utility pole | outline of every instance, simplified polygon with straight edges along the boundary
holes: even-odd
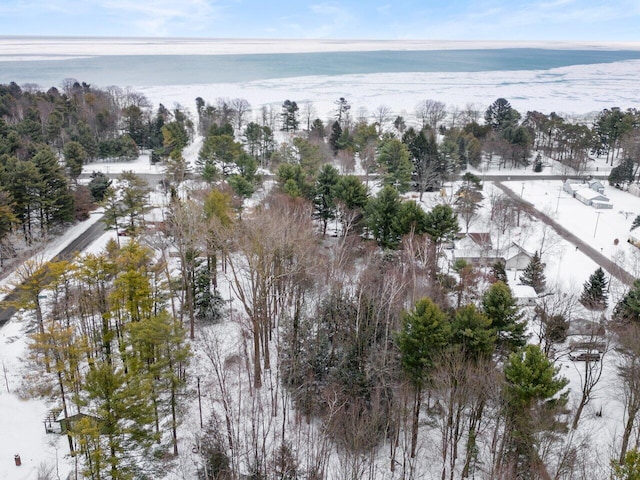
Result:
[[[596,211],[597,216],[594,231],[594,238],[595,238],[597,230],[598,225],[599,217],[602,212],[598,211],[597,213]]]

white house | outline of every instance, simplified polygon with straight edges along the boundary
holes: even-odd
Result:
[[[593,207],[597,209],[611,209],[613,208],[613,204],[609,201],[597,200],[592,200],[591,205]]]
[[[582,183],[575,180],[566,180],[563,185],[563,189],[564,191],[572,196],[575,196],[575,193],[579,190],[585,187],[586,186]]]
[[[575,192],[575,198],[586,205],[593,206],[596,208],[612,208],[612,205],[607,197],[596,191],[589,188],[583,188]]]
[[[505,269],[510,270],[524,270],[529,264],[534,254],[529,253],[522,247],[514,242],[512,242],[507,248],[502,251],[502,257],[505,263]]]
[[[481,266],[486,266],[491,265],[502,258],[497,251],[493,249],[491,238],[489,232],[469,232],[456,240],[453,252],[453,260],[463,260],[471,264]]]
[[[586,189],[592,190],[600,194],[604,194],[605,188],[604,184],[599,180],[594,179],[586,181],[571,180],[569,179],[564,182],[563,186],[563,190],[569,194],[575,197],[578,191]]]

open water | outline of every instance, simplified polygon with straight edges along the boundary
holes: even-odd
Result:
[[[151,55],[71,57],[64,59],[42,59],[41,54],[38,60],[12,60],[10,55],[4,55],[0,65],[0,83],[5,84],[13,81],[19,84],[32,83],[46,89],[52,86],[59,87],[64,79],[71,78],[101,87],[112,85],[133,87],[244,82],[249,81],[308,76],[410,72],[453,72],[536,71],[568,66],[598,64],[640,59],[640,51],[570,50],[554,50],[530,48],[506,48],[502,49],[464,50],[393,51],[315,53],[217,55]]]

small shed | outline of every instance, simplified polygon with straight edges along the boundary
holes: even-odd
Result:
[[[535,306],[538,297],[535,291],[532,286],[526,285],[521,285],[519,284],[511,286],[513,296],[516,301],[517,305],[522,306]]]
[[[55,421],[60,424],[60,433],[64,434],[71,430],[75,424],[79,421],[84,418],[88,418],[92,419],[97,422],[101,421],[99,418],[93,415],[81,412],[69,415],[65,418],[64,416],[64,412],[61,412]]]

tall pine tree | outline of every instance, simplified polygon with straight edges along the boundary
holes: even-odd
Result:
[[[430,299],[425,297],[417,302],[414,309],[410,312],[404,313],[402,329],[398,335],[398,346],[400,351],[402,366],[415,390],[414,404],[411,449],[411,456],[415,458],[422,390],[433,368],[437,358],[448,343],[451,335],[451,326],[446,314]]]
[[[544,292],[546,285],[546,278],[544,272],[545,265],[542,261],[538,251],[536,251],[528,266],[525,269],[519,278],[521,283],[533,287],[537,294]]]
[[[544,471],[545,467],[538,451],[538,441],[537,434],[556,429],[559,425],[555,418],[567,401],[568,391],[563,391],[569,380],[559,376],[560,367],[556,367],[536,345],[528,345],[510,356],[504,369],[506,384],[503,391],[506,420],[505,442],[506,448],[502,459],[504,471],[509,478],[529,479],[540,478],[534,473]]]
[[[315,194],[313,199],[315,216],[322,221],[323,231],[323,237],[326,233],[328,222],[336,217],[336,188],[340,178],[338,170],[330,164],[325,164],[320,171],[315,184]]]
[[[608,295],[607,290],[608,282],[603,270],[600,266],[589,278],[588,281],[584,283],[583,290],[580,301],[583,305],[589,309],[596,310],[604,310],[608,305]]]
[[[526,343],[525,330],[525,325],[522,319],[522,314],[519,309],[508,285],[499,281],[489,287],[482,299],[482,309],[484,313],[491,321],[497,336],[498,349],[508,352],[512,352]]]

